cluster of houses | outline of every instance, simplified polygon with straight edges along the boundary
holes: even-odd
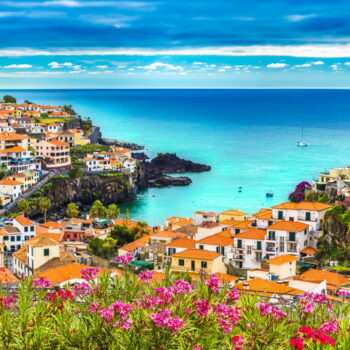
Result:
[[[194,283],[200,278],[216,275],[222,282],[245,293],[252,293],[267,297],[272,301],[282,298],[292,300],[306,292],[323,293],[331,300],[340,300],[336,294],[341,290],[350,290],[350,280],[339,273],[314,268],[317,240],[320,234],[323,215],[330,206],[316,202],[306,202],[294,203],[286,202],[268,209],[263,209],[250,216],[239,210],[229,210],[219,213],[196,211],[191,218],[173,217],[166,219],[164,226],[145,227],[143,235],[132,242],[119,248],[117,255],[132,254],[136,260],[130,263],[136,268],[154,268],[154,280],[161,281],[165,276],[165,270],[169,267],[171,273],[180,276],[188,273]],[[129,228],[135,227],[137,222],[127,219],[74,218],[57,222],[51,221],[39,224],[21,215],[11,219],[1,219],[0,224],[0,284],[15,283],[26,276],[43,277],[50,279],[53,284],[60,286],[77,283],[81,280],[80,271],[83,267],[92,265],[102,267],[105,273],[121,275],[124,271],[110,267],[90,253],[88,243],[94,236],[105,240],[116,225],[123,225]],[[306,267],[302,273],[297,272],[301,266]]]
[[[67,129],[64,118],[72,116],[66,112],[63,107],[51,106],[44,106],[32,104],[22,104],[0,103],[0,169],[6,170],[10,175],[0,181],[0,207],[3,208],[16,200],[42,177],[50,171],[65,171],[71,167],[70,147],[89,145],[91,140],[85,136],[83,129]],[[131,150],[120,147],[113,147],[107,152],[95,152],[80,160],[87,171],[97,172],[102,171],[121,170],[134,171],[137,161],[131,157]],[[63,122],[36,122],[43,114],[47,115],[46,121],[59,119]]]

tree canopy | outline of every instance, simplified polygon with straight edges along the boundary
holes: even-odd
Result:
[[[16,98],[10,95],[7,95],[3,96],[3,99],[5,103],[15,103],[17,102]]]

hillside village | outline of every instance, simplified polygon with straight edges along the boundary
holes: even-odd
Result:
[[[74,203],[69,217],[55,221],[35,221],[27,217],[25,207],[20,211],[19,215],[3,217],[0,222],[0,284],[14,286],[26,276],[45,277],[58,287],[81,281],[80,272],[83,267],[93,266],[108,269],[113,274],[123,274],[122,270],[113,261],[111,255],[132,257],[130,264],[136,274],[145,269],[153,269],[157,280],[162,280],[168,272],[177,276],[185,276],[195,284],[202,277],[216,275],[222,282],[247,293],[275,296],[279,295],[295,297],[305,292],[322,293],[335,301],[339,292],[350,287],[350,280],[345,276],[321,266],[316,258],[319,239],[322,235],[322,223],[325,214],[331,205],[315,201],[304,201],[297,202],[285,202],[249,215],[237,209],[227,210],[220,213],[196,211],[191,218],[171,217],[166,219],[163,226],[150,227],[145,223],[136,222],[128,218],[119,218],[119,209],[110,207],[114,215],[108,215],[106,209],[80,218]],[[114,172],[134,172],[137,162],[131,155],[131,150],[123,147],[109,146],[102,149],[89,148],[91,127],[77,128],[74,121],[78,118],[70,107],[44,106],[28,103],[2,102],[0,106],[0,160],[3,177],[0,181],[0,201],[3,212],[19,203],[32,189],[39,188],[50,175],[64,174],[72,168],[79,166],[85,173]],[[318,191],[332,185],[331,181],[338,181],[339,173],[325,181],[325,175],[314,185]],[[93,249],[93,244],[98,243],[109,249],[108,257]],[[131,234],[123,244],[117,232],[125,232]],[[319,184],[323,181],[327,183],[323,187]]]

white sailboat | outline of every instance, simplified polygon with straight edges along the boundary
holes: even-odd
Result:
[[[303,135],[303,129],[302,127],[301,136],[301,141],[299,141],[297,142],[297,146],[304,147],[309,146],[309,143],[305,141],[304,142]]]

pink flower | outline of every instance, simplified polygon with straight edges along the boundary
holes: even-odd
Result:
[[[335,347],[335,342],[333,338],[321,332],[317,331],[314,339],[316,340],[322,344],[329,344],[333,347]]]
[[[274,315],[272,316],[276,319],[279,319],[283,317],[287,317],[287,314],[281,310],[269,303],[259,303],[258,302],[257,307],[260,311],[262,316],[269,314]]]
[[[238,290],[234,290],[236,289],[233,290],[226,295],[227,299],[236,301],[239,300],[239,296],[240,298]]]
[[[179,317],[178,316],[174,317],[170,316],[170,310],[159,309],[158,313],[154,313],[150,315],[150,317],[156,327],[161,327],[170,329],[172,333],[176,333],[180,330],[178,329],[185,327],[185,324],[183,320]]]
[[[339,290],[337,293],[338,296],[343,298],[347,298],[350,297],[350,291],[344,290]]]
[[[33,285],[39,288],[46,289],[51,287],[52,286],[51,281],[43,277],[40,277],[33,280]]]
[[[304,340],[301,338],[297,337],[295,338],[294,338],[290,340],[290,344],[292,347],[293,348],[297,350],[301,350],[305,348]]]
[[[205,300],[198,300],[194,302],[195,307],[197,308],[196,311],[197,315],[201,317],[203,317],[207,315],[210,309],[210,306],[208,300],[204,299]]]
[[[240,320],[239,309],[225,304],[219,303],[221,304],[214,305],[213,308],[217,316],[217,321],[220,325],[222,329],[224,334],[225,334],[229,333],[232,329],[232,327],[237,325],[238,321]]]
[[[83,268],[81,271],[81,275],[83,279],[88,281],[94,279],[92,278],[96,278],[100,270],[96,267],[89,267],[87,268]]]
[[[152,278],[154,273],[152,272],[154,271],[146,270],[142,270],[139,275],[139,277],[143,282],[148,283],[149,283],[149,282]]]
[[[305,305],[301,307],[301,311],[305,312],[306,313],[312,313],[314,309],[314,304],[312,303],[306,303]]]
[[[90,304],[90,309],[87,310],[90,312],[96,312],[100,305],[100,303],[96,302],[94,302]]]
[[[92,293],[93,291],[93,289],[88,283],[84,282],[79,284],[78,284],[73,287],[73,295],[76,296],[86,296]]]
[[[338,323],[335,321],[331,321],[323,324],[318,328],[318,331],[325,333],[333,333],[337,332],[338,328]]]
[[[219,278],[218,280],[215,274],[214,274],[210,276],[209,279],[206,280],[205,283],[213,293],[217,293],[219,291],[220,283]]]
[[[15,303],[17,295],[16,294],[12,294],[12,295],[5,297],[0,297],[0,307],[4,307],[6,309],[14,309],[15,307]]]
[[[129,253],[126,253],[125,255],[117,257],[114,258],[114,261],[125,266],[129,264],[132,261],[136,259]]]
[[[232,337],[231,344],[233,344],[234,345],[233,350],[238,350],[242,349],[242,345],[243,345],[245,341],[245,337],[243,336],[237,335]]]
[[[202,347],[198,345],[194,345],[193,348],[193,350],[202,350]]]
[[[177,295],[186,294],[190,294],[192,291],[192,286],[187,282],[183,280],[178,280],[173,283],[175,284],[170,287],[173,293]]]

